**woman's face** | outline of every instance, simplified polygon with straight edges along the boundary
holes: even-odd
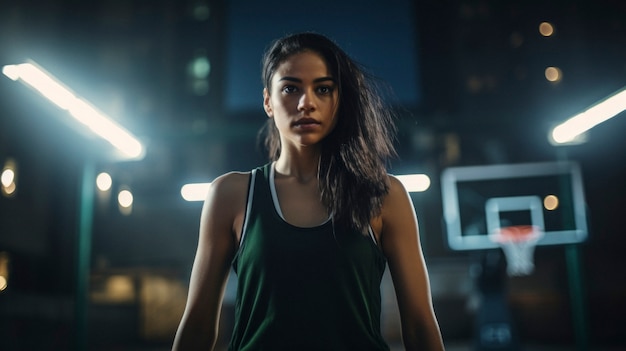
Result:
[[[264,107],[268,117],[273,118],[281,139],[281,146],[285,147],[294,146],[298,148],[317,144],[333,130],[336,124],[337,116],[336,116],[339,100],[336,82],[321,56],[311,51],[305,51],[289,57],[277,67],[271,81],[271,87],[264,89]]]

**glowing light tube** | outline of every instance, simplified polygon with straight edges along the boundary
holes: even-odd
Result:
[[[408,175],[400,175],[396,176],[404,186],[408,192],[422,192],[427,190],[430,186],[430,179],[427,175],[421,174],[410,174]],[[180,192],[182,197],[187,201],[203,201],[205,199],[211,183],[190,183],[182,186]]]
[[[585,111],[572,117],[554,128],[551,133],[552,141],[558,144],[562,144],[572,142],[579,136],[595,126],[609,119],[626,110],[626,88],[625,88],[591,107]]]
[[[144,148],[138,139],[113,120],[100,112],[87,101],[77,96],[50,74],[34,63],[24,63],[15,65],[7,65],[2,68],[3,74],[14,81],[19,81],[31,87],[58,107],[69,112],[74,119],[87,127],[94,133],[108,142],[121,152],[124,158],[133,159],[140,158],[144,152]]]
[[[183,198],[187,201],[204,201],[207,195],[211,182],[207,183],[192,183],[183,185],[180,192]]]

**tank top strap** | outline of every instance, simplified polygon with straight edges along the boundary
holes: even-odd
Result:
[[[272,163],[256,168],[251,171],[250,179],[248,187],[248,191],[244,219],[239,246],[241,247],[245,239],[250,218],[253,212],[253,206],[257,206],[255,203],[255,194],[257,194],[257,198],[263,199],[266,198],[262,193],[268,189],[268,185],[267,181],[269,178],[269,173]]]

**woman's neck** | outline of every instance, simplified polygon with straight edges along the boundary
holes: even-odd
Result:
[[[297,179],[303,183],[318,177],[320,154],[318,151],[312,152],[314,150],[309,150],[297,152],[283,150],[283,151],[276,162],[275,167],[276,173],[285,176],[298,178]]]

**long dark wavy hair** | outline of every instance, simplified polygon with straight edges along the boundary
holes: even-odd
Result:
[[[306,32],[289,35],[274,41],[264,54],[262,62],[262,76],[264,87],[271,92],[271,80],[278,66],[291,56],[304,51],[311,51],[317,53],[324,59],[329,70],[337,82],[339,101],[337,116],[337,123],[334,129],[321,143],[321,152],[318,176],[322,202],[333,215],[334,223],[345,225],[366,233],[371,219],[379,215],[384,197],[388,193],[387,166],[390,158],[396,155],[393,144],[395,130],[392,110],[384,104],[374,80],[361,65],[348,56],[336,43],[327,37],[316,33]],[[273,120],[269,118],[261,133],[265,135],[265,144],[271,161],[277,160],[281,151],[280,138]]]

